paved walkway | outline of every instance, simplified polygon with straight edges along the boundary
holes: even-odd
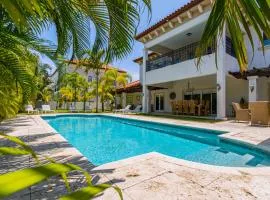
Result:
[[[270,199],[270,167],[258,168],[237,168],[219,167],[195,163],[163,155],[155,152],[111,163],[97,167],[94,166],[75,149],[68,144],[63,137],[58,134],[45,122],[39,116],[27,116],[14,119],[1,124],[0,129],[12,135],[19,136],[36,150],[40,155],[47,155],[61,162],[71,162],[79,165],[88,170],[93,176],[94,183],[102,183],[107,182],[112,183],[118,186],[122,189],[124,195],[124,199],[138,200],[147,199],[163,199],[232,199]],[[214,124],[209,124],[151,117],[135,116],[120,116],[123,117],[136,118],[147,120],[207,128],[218,130],[231,131],[224,136],[242,141],[251,143],[269,150],[270,128],[260,128],[250,127],[245,124],[240,124],[229,122],[222,122]],[[54,178],[45,183],[33,187],[11,197],[10,199],[55,199],[67,192],[63,183],[59,178]],[[22,157],[0,157],[0,174],[33,165],[33,161],[27,156]],[[72,183],[72,190],[85,185],[85,181],[82,175],[78,173],[72,173],[69,178]],[[119,199],[113,190],[109,190],[96,199]],[[0,138],[0,145],[10,145],[12,144]]]

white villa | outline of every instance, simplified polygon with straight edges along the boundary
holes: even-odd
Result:
[[[64,73],[71,73],[76,72],[80,74],[83,77],[90,83],[96,80],[96,74],[94,70],[89,70],[89,72],[87,74],[83,68],[83,66],[79,68],[77,66],[78,62],[77,60],[73,60],[71,61],[67,61],[67,66],[65,69]],[[59,73],[56,69],[53,74],[51,76],[52,83],[52,87],[55,93],[57,93],[59,89],[57,85],[58,80],[59,76]],[[124,70],[123,70],[111,65],[106,65],[108,66],[104,66],[100,71],[100,78],[107,70],[112,69],[117,69],[119,73],[128,73]],[[86,103],[86,107],[91,110],[92,109],[94,109],[96,104],[96,99],[94,98],[87,102]],[[84,103],[82,102],[76,102],[76,109],[81,110],[83,110],[83,107]],[[105,109],[109,109],[111,107],[110,102],[106,102],[108,103],[105,103]],[[53,102],[51,106],[55,109],[56,107],[56,102]],[[68,107],[68,106],[64,104],[60,107],[64,109]],[[101,102],[99,102],[99,109],[101,109]]]
[[[187,100],[194,99],[210,101],[210,114],[220,119],[225,118],[232,115],[232,102],[238,102],[243,98],[246,102],[270,100],[270,51],[269,40],[265,39],[265,56],[264,56],[258,39],[254,36],[255,42],[255,53],[253,58],[252,49],[248,42],[248,38],[246,37],[248,47],[249,61],[249,69],[247,73],[241,75],[228,32],[224,30],[222,40],[215,43],[208,50],[203,58],[203,62],[198,70],[195,64],[195,50],[201,37],[212,7],[212,0],[194,0],[174,12],[143,32],[136,36],[136,39],[144,44],[143,57],[135,60],[140,66],[140,81],[143,93],[142,101],[144,113],[155,112],[172,112],[171,99],[182,100]],[[215,52],[217,53],[217,66],[215,62]]]

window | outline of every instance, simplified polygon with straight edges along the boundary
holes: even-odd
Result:
[[[126,100],[127,105],[133,105],[133,96],[131,95],[127,95]]]
[[[270,45],[270,38],[266,38],[268,37],[264,34],[263,35],[264,43],[265,47],[266,45]]]
[[[92,82],[93,81],[93,77],[92,76],[88,76],[88,82]]]

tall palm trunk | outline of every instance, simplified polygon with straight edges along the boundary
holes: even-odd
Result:
[[[83,101],[84,105],[83,103],[84,113],[86,110],[86,92],[84,90],[84,103]]]
[[[103,93],[101,97],[102,105],[102,112],[104,112],[104,98]]]
[[[98,113],[98,103],[99,97],[98,99],[99,94],[98,94],[99,80],[99,70],[97,67],[96,74],[96,113]]]
[[[116,91],[117,87],[115,83],[115,85],[114,98],[114,109],[116,110],[117,109],[116,98]]]

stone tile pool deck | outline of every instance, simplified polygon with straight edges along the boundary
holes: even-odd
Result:
[[[126,159],[96,167],[91,164],[80,152],[68,144],[66,140],[38,116],[21,116],[17,118],[3,122],[0,126],[0,130],[11,135],[19,136],[25,141],[41,155],[45,156],[49,156],[60,162],[71,162],[79,165],[88,171],[92,174],[94,183],[110,183],[119,186],[122,190],[125,199],[131,200],[152,199],[159,200],[193,199],[270,199],[270,167],[256,168],[235,168],[211,166],[187,161],[167,156],[154,152]],[[251,127],[245,124],[228,121],[211,124],[207,123],[189,122],[180,120],[132,115],[117,115],[113,114],[113,116],[123,117],[167,123],[191,126],[225,131],[229,132],[221,136],[226,138],[235,140],[246,143],[262,148],[266,151],[270,151],[270,128],[256,127]],[[63,182],[58,178],[53,178],[48,181],[14,195],[8,199],[56,199],[62,194],[67,193]],[[0,174],[33,165],[33,160],[28,156],[21,157],[0,157]],[[85,181],[83,177],[80,173],[72,173],[69,177],[72,189],[85,185]],[[119,199],[116,193],[111,189],[95,199]],[[0,138],[0,146],[4,145],[10,145],[12,144]]]

